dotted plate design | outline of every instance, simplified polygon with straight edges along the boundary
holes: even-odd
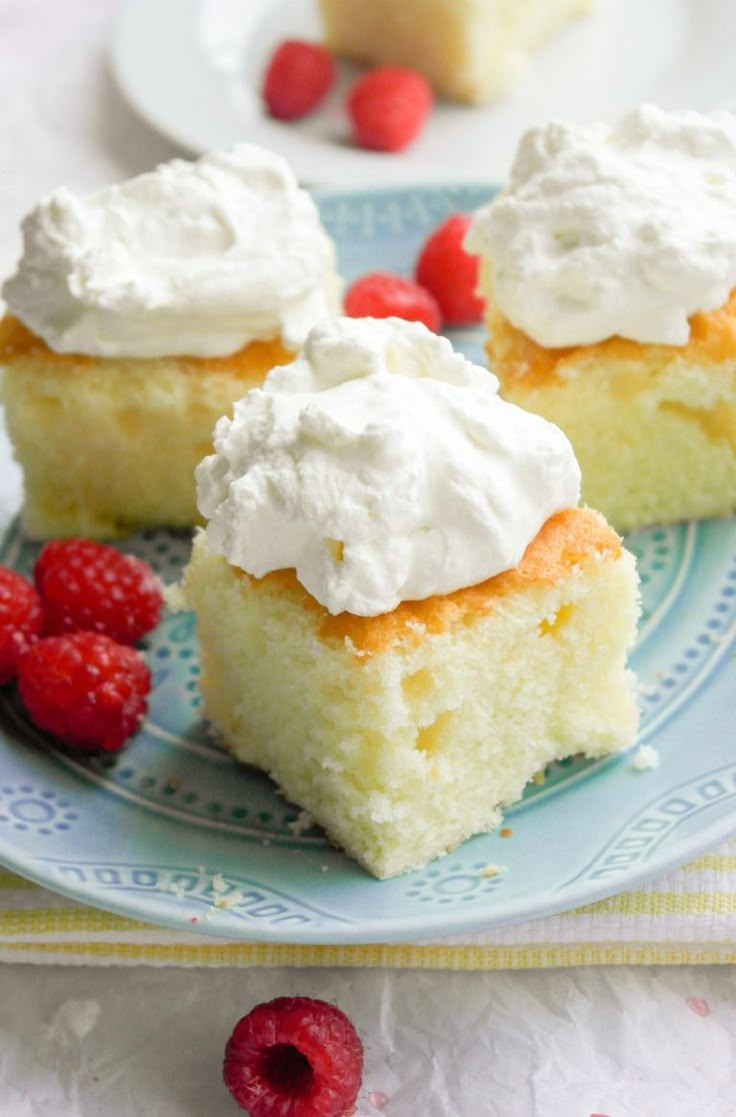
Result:
[[[75,757],[29,725],[12,687],[0,691],[0,861],[51,888],[109,910],[190,931],[194,920],[208,933],[234,938],[289,942],[385,942],[462,932],[561,910],[618,891],[690,857],[735,830],[736,767],[733,760],[733,697],[736,678],[736,521],[670,525],[631,535],[626,543],[638,558],[644,614],[632,664],[641,679],[642,717],[639,742],[657,747],[660,768],[642,773],[633,769],[631,753],[595,762],[572,758],[551,766],[505,819],[504,830],[475,838],[422,871],[379,883],[330,845],[318,828],[303,825],[299,810],[284,800],[264,774],[234,763],[215,743],[200,713],[197,640],[191,615],[167,615],[143,645],[155,679],[149,716],[141,732],[119,756]],[[319,194],[317,198],[325,224],[336,241],[341,271],[347,280],[378,266],[408,273],[424,236],[449,212],[474,208],[491,197],[491,187],[459,185]],[[176,581],[189,554],[189,535],[151,529],[125,541],[124,548],[148,560],[165,583]],[[0,561],[29,574],[38,549],[23,538],[16,520],[5,528]],[[451,335],[456,346],[483,364],[483,330],[462,330]]]

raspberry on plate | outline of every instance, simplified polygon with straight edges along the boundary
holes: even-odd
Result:
[[[404,149],[417,137],[435,101],[431,87],[423,76],[415,71],[401,67],[385,66],[370,71],[357,80],[348,94],[347,106],[357,143],[364,148],[395,152]]]
[[[422,287],[410,280],[389,272],[372,272],[358,279],[347,290],[344,301],[345,314],[350,317],[372,317],[376,318],[397,317],[412,321],[420,321],[436,333],[441,328],[442,320],[440,309],[434,297]]]
[[[18,671],[18,686],[21,699],[34,725],[53,734],[66,744],[88,751],[117,751],[140,725],[147,711],[147,696],[151,687],[151,675],[143,657],[137,650],[117,643],[105,635],[92,632],[77,632],[40,639],[20,656]]]
[[[0,566],[0,685],[7,683],[16,676],[19,657],[40,635],[43,627],[43,609],[40,597],[32,585],[24,578],[14,571]]]
[[[480,260],[478,256],[468,253],[463,246],[464,238],[471,221],[471,215],[456,212],[441,223],[425,241],[416,262],[415,275],[417,282],[430,291],[438,303],[446,324],[460,326],[481,322],[485,303],[477,294]]]
[[[133,644],[158,624],[162,605],[162,592],[158,579],[149,565],[141,559],[120,552],[111,546],[90,540],[73,538],[51,541],[43,546],[34,568],[34,579],[44,604],[45,616],[45,635],[81,630],[103,633],[122,644]]]
[[[258,1005],[237,1023],[226,1047],[223,1074],[225,1083],[238,1104],[253,1117],[343,1117],[353,1110],[361,1083],[363,1064],[362,1044],[352,1024],[341,1010],[326,1002],[308,997],[281,997]]]
[[[300,40],[286,40],[277,47],[271,57],[266,71],[262,87],[262,95],[270,114],[274,117],[282,120],[295,120],[313,111],[323,100],[334,82],[336,74],[334,60],[326,48],[318,44]]]

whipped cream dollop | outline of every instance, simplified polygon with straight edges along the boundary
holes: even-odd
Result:
[[[202,461],[196,471],[199,509],[208,520],[207,535],[210,548],[255,577],[283,568],[295,568],[299,581],[330,612],[372,616],[392,610],[403,600],[416,600],[475,584],[516,565],[548,516],[579,501],[580,472],[568,439],[554,424],[499,399],[497,378],[453,351],[449,342],[417,322],[340,318],[314,327],[298,360],[270,372],[261,388],[251,390],[215,428],[215,453]]]
[[[507,188],[475,217],[465,242],[469,249],[490,259],[495,297],[502,312],[512,323],[546,348],[594,343],[616,334],[643,343],[686,344],[690,336],[689,315],[722,307],[736,283],[736,116],[730,113],[666,112],[653,106],[642,106],[612,125],[579,126],[556,121],[527,132],[520,143]]]
[[[227,151],[207,155],[195,162],[174,160],[146,174],[82,197],[60,187],[41,201],[22,222],[24,248],[16,273],[1,289],[9,310],[57,352],[77,352],[101,356],[144,357],[174,355],[215,356],[231,354],[251,341],[280,336],[287,348],[299,348],[311,326],[338,308],[333,245],[321,225],[316,207],[282,158],[254,145],[242,144]]]

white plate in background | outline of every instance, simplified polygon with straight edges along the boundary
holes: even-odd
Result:
[[[554,115],[577,121],[612,119],[644,100],[669,108],[729,108],[736,97],[736,74],[732,46],[736,39],[736,4],[731,0],[600,0],[593,14],[566,27],[535,56],[534,63],[501,102],[479,108],[440,102],[417,142],[399,154],[369,152],[351,146],[343,106],[344,94],[359,68],[341,63],[340,82],[320,110],[295,124],[271,120],[262,109],[259,92],[263,69],[273,47],[285,37],[320,39],[321,28],[314,0],[121,0],[112,46],[112,64],[121,89],[142,118],[194,154],[247,139],[283,153],[303,182],[354,186],[459,180],[504,180],[521,131]]]

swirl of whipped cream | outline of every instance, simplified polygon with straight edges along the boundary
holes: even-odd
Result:
[[[16,274],[1,289],[9,310],[57,352],[79,352],[98,356],[149,357],[172,355],[215,356],[231,354],[253,340],[280,336],[287,347],[297,349],[314,323],[338,309],[333,245],[321,225],[316,207],[282,158],[255,146],[243,144],[221,153],[208,154],[195,162],[175,160],[131,180],[80,198],[64,187],[45,197],[22,222],[24,249]]]
[[[210,548],[253,576],[292,567],[303,586],[331,612],[372,616],[392,610],[403,600],[416,600],[475,584],[516,565],[548,516],[579,501],[580,472],[569,441],[554,424],[499,399],[497,378],[453,351],[450,343],[419,324],[396,319],[338,319],[314,327],[298,360],[270,372],[262,388],[251,390],[235,406],[233,419],[221,418],[215,430],[215,453],[202,461],[196,471],[199,510],[208,520],[207,535]]]
[[[467,248],[490,259],[495,296],[500,309],[511,322],[544,347],[594,343],[615,335],[646,343],[685,345],[690,337],[689,316],[723,306],[736,282],[736,116],[730,113],[666,112],[653,106],[642,106],[613,125],[580,126],[557,122],[527,132],[520,143],[506,190],[476,214],[466,239]]]

